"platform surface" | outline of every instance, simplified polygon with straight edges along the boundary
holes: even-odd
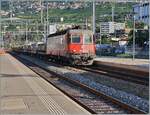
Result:
[[[106,62],[118,64],[124,65],[135,66],[141,68],[143,68],[148,69],[149,67],[149,63],[150,61],[147,59],[136,59],[132,60],[131,58],[122,58],[108,57],[98,57],[93,60],[95,61]]]
[[[54,114],[60,115],[65,114],[78,114],[85,115],[90,114],[90,113],[66,96],[61,92],[51,85],[46,81],[21,63],[9,54],[5,54],[5,55],[0,56],[0,114],[49,114],[56,115]]]

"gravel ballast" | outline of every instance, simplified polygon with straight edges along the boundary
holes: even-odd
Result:
[[[38,65],[39,65],[44,68],[49,70],[52,71],[56,72],[56,73],[65,76],[63,77],[68,77],[74,80],[80,81],[80,82],[85,84],[92,88],[96,89],[98,91],[102,92],[107,95],[110,96],[111,96],[125,103],[135,107],[135,108],[139,108],[139,109],[144,111],[147,112],[149,111],[149,101],[147,100],[132,94],[128,93],[125,92],[117,89],[115,89],[111,87],[106,86],[94,81],[92,81],[79,73],[72,70],[69,70],[62,67],[63,68],[59,67],[56,67],[52,65],[50,65],[43,63],[43,61],[36,59],[30,58],[26,56],[20,56],[31,61]]]

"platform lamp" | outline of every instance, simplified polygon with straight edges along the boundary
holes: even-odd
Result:
[[[137,13],[136,12],[132,12],[133,16],[133,42],[132,46],[133,44],[132,50],[133,48],[132,55],[132,59],[134,62],[135,58],[135,34],[136,30],[135,25],[135,17]]]
[[[101,44],[103,44],[101,43],[102,42],[102,35],[101,34],[103,34],[101,33],[101,21],[99,26],[100,26],[99,31],[100,31],[99,35],[100,34],[100,38],[99,39],[100,40],[100,47],[101,47]],[[101,50],[100,50],[100,56],[101,56]],[[101,49],[101,48],[100,49]]]
[[[2,44],[4,47],[4,37],[6,33],[6,28],[9,27],[5,25],[4,27],[3,25],[4,31],[1,33],[3,34],[2,37],[3,44]]]
[[[62,16],[60,19],[61,23],[63,23],[64,19]]]
[[[20,26],[17,26],[16,28],[18,32],[19,36],[20,34]],[[17,36],[17,35],[16,34],[16,36]]]

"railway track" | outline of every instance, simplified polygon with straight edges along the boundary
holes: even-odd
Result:
[[[144,72],[144,73],[140,71],[136,70],[132,71],[132,69],[129,69],[124,71],[124,69],[117,67],[119,68],[114,68],[110,66],[106,66],[100,65],[101,66],[94,65],[92,66],[87,66],[89,67],[83,66],[70,66],[68,67],[80,69],[86,71],[99,74],[102,75],[106,75],[108,77],[119,79],[130,82],[142,85],[149,86],[149,74]],[[61,67],[65,65],[58,63],[58,64],[56,65]],[[47,63],[49,63],[48,61]]]
[[[39,67],[39,66],[34,64],[34,63],[28,61],[17,56],[17,58],[32,70],[42,77],[54,86],[60,90],[65,94],[75,101],[87,110],[93,114],[102,113],[130,113],[139,114],[143,114],[147,113],[143,111],[133,107],[133,106],[126,104],[118,100],[106,95],[103,93],[91,88],[86,85],[74,80],[70,79],[69,78],[49,70],[47,70],[44,68]]]
[[[147,76],[148,77],[143,76],[139,76],[141,77],[134,75],[129,74],[131,73],[122,73],[118,70],[119,71],[113,71],[113,68],[112,68],[108,70],[109,69],[104,69],[100,67],[92,66],[88,67],[76,67],[76,68],[80,69],[94,73],[100,74],[101,75],[105,75],[109,77],[113,77],[114,78],[123,80],[131,82],[138,84],[144,85],[147,86],[149,85],[149,77]]]

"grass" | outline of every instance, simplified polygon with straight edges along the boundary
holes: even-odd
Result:
[[[125,53],[123,54],[117,54],[116,57],[125,58],[132,58],[132,55],[130,54]]]

